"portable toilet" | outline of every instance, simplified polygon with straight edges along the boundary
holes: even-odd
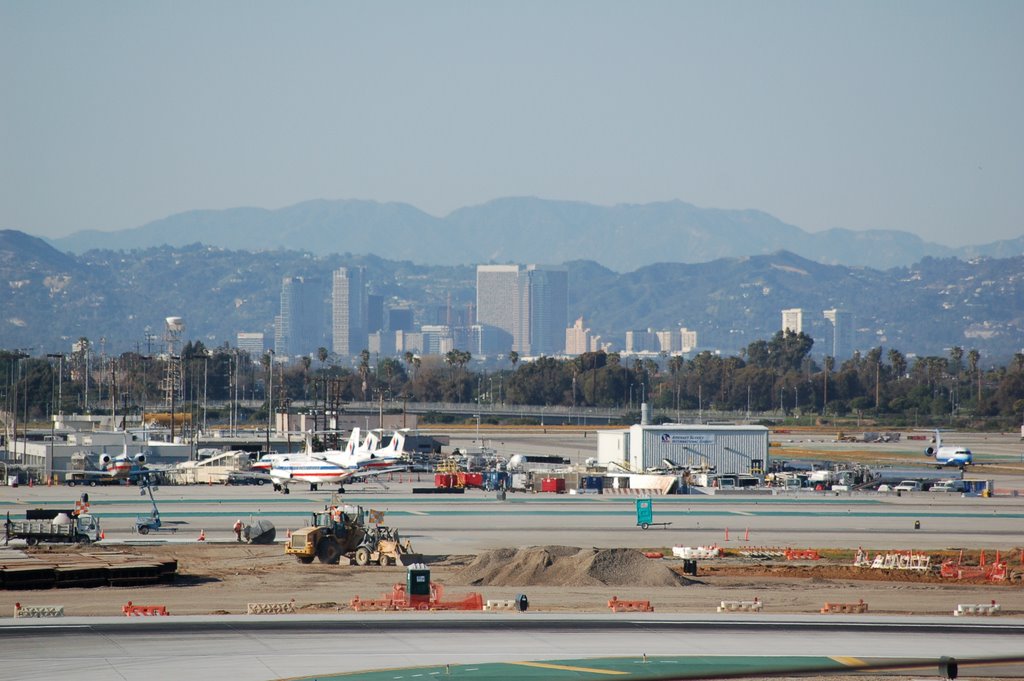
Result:
[[[637,520],[636,524],[645,530],[653,521],[653,507],[651,498],[642,498],[636,500],[636,516]]]
[[[410,605],[425,603],[429,603],[431,591],[430,568],[422,562],[408,566],[407,575],[406,593]]]

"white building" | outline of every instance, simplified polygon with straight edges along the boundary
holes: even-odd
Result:
[[[797,334],[803,332],[802,315],[802,308],[782,309],[782,320],[781,331],[790,330]]]
[[[668,465],[695,468],[712,467],[720,474],[755,474],[765,472],[769,462],[769,429],[763,426],[743,425],[720,426],[664,424],[660,425],[634,425],[626,430],[598,432],[598,463],[602,465],[616,464],[638,473]]]

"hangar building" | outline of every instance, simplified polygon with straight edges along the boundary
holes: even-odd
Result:
[[[664,424],[660,425],[633,425],[629,429],[617,431],[598,431],[598,463],[602,465],[618,464],[634,472],[641,472],[654,468],[663,468],[669,465],[693,468],[714,467],[718,474],[760,474],[767,470],[769,461],[769,429],[763,426],[745,425],[693,425]]]

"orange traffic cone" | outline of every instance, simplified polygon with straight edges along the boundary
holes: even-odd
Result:
[[[102,540],[105,539],[105,532],[101,531],[99,538]]]
[[[744,536],[744,540],[745,542],[749,541],[749,528],[746,528]]]
[[[725,528],[725,541],[729,542],[729,533],[728,528]]]
[[[198,541],[205,541],[206,539],[205,534],[205,530],[201,528],[200,534],[197,540]]]

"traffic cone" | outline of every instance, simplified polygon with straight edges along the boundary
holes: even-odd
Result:
[[[206,539],[205,534],[205,530],[201,528],[200,534],[197,540],[198,541],[205,541]]]
[[[102,540],[105,539],[105,532],[101,531],[99,538]]]
[[[729,541],[729,531],[727,527],[725,529],[725,541]]]
[[[749,528],[746,528],[745,531],[744,538],[744,542],[748,542],[749,540]]]

